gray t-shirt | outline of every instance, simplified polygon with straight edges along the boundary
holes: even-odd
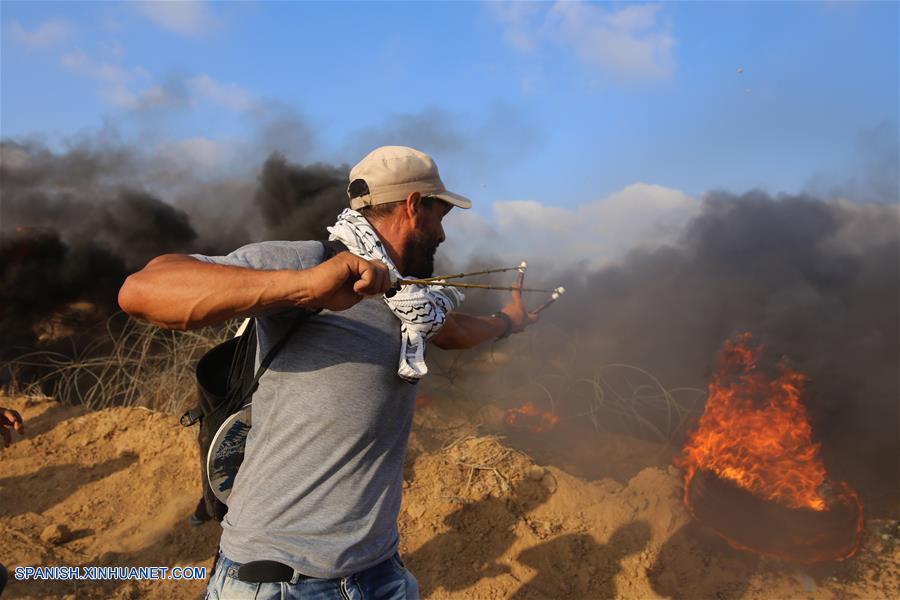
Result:
[[[259,560],[277,560],[306,575],[321,578],[344,577],[388,559],[397,549],[399,536],[396,523],[401,501],[403,464],[413,415],[416,386],[402,380],[397,373],[401,347],[400,322],[380,297],[366,299],[344,312],[322,311],[304,323],[280,351],[263,377],[252,401],[252,426],[246,444],[245,456],[229,499],[229,509],[222,524],[221,548],[226,556],[240,563]],[[243,247],[224,257],[193,256],[206,262],[259,269],[307,269],[321,263],[324,248],[317,242],[264,242]],[[297,311],[257,318],[261,357],[283,335]]]

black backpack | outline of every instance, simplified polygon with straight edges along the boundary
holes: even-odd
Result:
[[[319,311],[300,311],[286,333],[272,347],[261,361],[258,369],[254,372],[257,345],[256,320],[252,318],[242,334],[214,347],[199,359],[195,370],[198,390],[198,404],[180,417],[181,426],[189,427],[199,422],[198,438],[200,453],[202,496],[190,521],[195,524],[211,519],[222,521],[228,506],[217,498],[210,487],[207,469],[207,457],[214,435],[228,418],[250,403],[261,378],[278,352],[303,322]],[[322,242],[324,249],[323,263],[347,248],[339,241]]]

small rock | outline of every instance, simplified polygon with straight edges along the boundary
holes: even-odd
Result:
[[[71,533],[67,526],[60,524],[53,524],[46,527],[42,532],[40,536],[42,541],[48,544],[60,545],[68,541],[71,537]]]
[[[806,593],[811,593],[815,591],[815,584],[812,578],[808,575],[804,573],[800,573],[800,579]]]
[[[422,516],[425,512],[425,508],[422,504],[418,503],[417,504],[413,504],[407,507],[406,511],[408,515],[412,518],[416,519]]]
[[[539,481],[542,480],[545,474],[545,469],[537,465],[532,465],[527,469],[526,473],[529,478],[535,481]]]
[[[545,489],[547,489],[552,495],[557,489],[558,485],[555,477],[550,472],[546,472],[542,478],[541,483]]]

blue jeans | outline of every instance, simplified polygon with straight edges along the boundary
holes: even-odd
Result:
[[[220,550],[217,559],[216,566],[207,588],[206,600],[401,600],[418,600],[418,584],[411,572],[405,568],[398,554],[368,569],[346,577],[334,579],[320,579],[295,576],[293,581],[276,583],[248,583],[236,579],[237,570],[241,565],[224,556]]]

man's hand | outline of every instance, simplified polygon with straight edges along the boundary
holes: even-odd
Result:
[[[4,443],[4,447],[8,447],[12,442],[12,437],[9,427],[16,431],[21,435],[25,435],[23,420],[20,414],[14,410],[0,407],[0,437],[2,437]]]
[[[331,259],[311,269],[310,298],[305,305],[314,308],[323,308],[335,311],[345,310],[353,306],[367,296],[384,294],[391,286],[389,271],[385,264],[379,261],[369,261],[345,251],[338,254]]]
[[[522,293],[517,289],[512,292],[512,298],[510,302],[500,310],[509,317],[512,325],[510,332],[515,333],[521,332],[528,326],[538,322],[539,318],[538,314],[530,312],[527,310],[522,299]],[[522,288],[522,283],[521,278],[515,287]]]
[[[447,315],[443,327],[429,340],[441,349],[462,349],[471,348],[487,341],[496,339],[506,331],[506,322],[494,316],[479,317],[455,312]],[[500,310],[510,319],[510,328],[508,333],[520,333],[528,326],[538,322],[539,318],[538,314],[527,310],[522,299],[523,273],[521,273],[514,287],[520,289],[514,289],[510,303],[505,306]]]

